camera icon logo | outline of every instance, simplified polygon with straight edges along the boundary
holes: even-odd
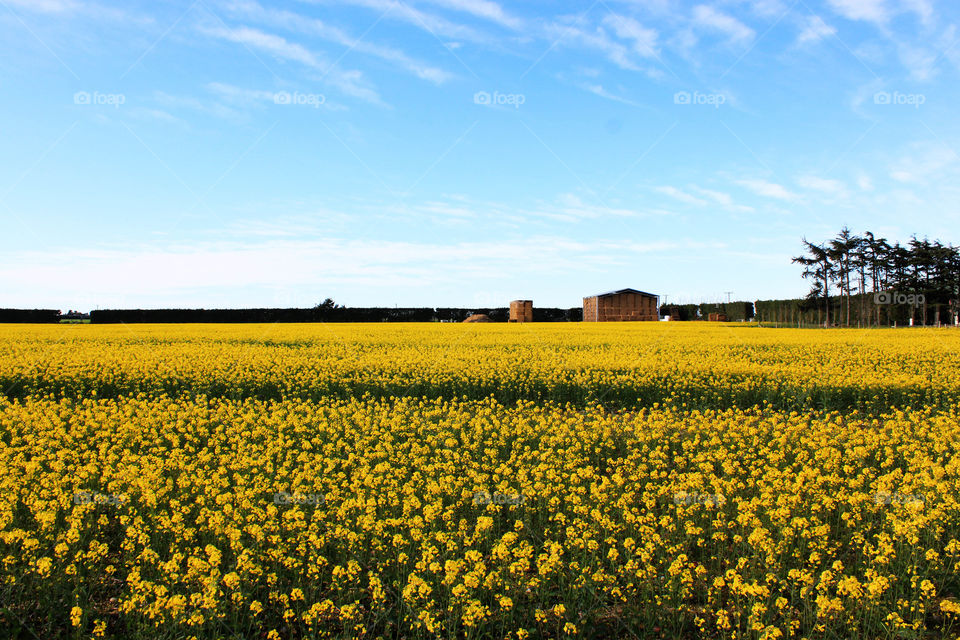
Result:
[[[891,95],[889,92],[881,91],[874,94],[874,103],[878,105],[887,105],[891,104]]]
[[[81,91],[74,94],[73,99],[74,103],[78,105],[87,105],[91,104],[91,96],[89,92]]]
[[[874,296],[874,304],[881,305],[892,304],[893,300],[893,296],[892,292],[877,292]]]
[[[288,105],[292,102],[292,97],[290,93],[285,91],[280,91],[282,92],[277,92],[274,96],[274,103],[278,105]]]
[[[480,105],[491,105],[491,96],[489,92],[484,91],[480,91],[475,93],[473,99],[474,103]]]
[[[691,104],[691,94],[686,91],[681,91],[674,94],[674,103],[680,105],[687,105]]]

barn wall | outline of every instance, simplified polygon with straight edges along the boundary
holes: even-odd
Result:
[[[657,299],[653,297],[630,293],[624,293],[597,299],[599,303],[599,321],[655,321],[659,319],[659,315],[657,307]]]

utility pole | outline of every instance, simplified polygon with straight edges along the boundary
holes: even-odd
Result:
[[[734,292],[730,291],[727,291],[723,293],[726,293],[727,297],[727,302],[729,305],[730,301],[730,295]]]

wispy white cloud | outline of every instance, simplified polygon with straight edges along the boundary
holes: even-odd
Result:
[[[427,0],[432,3],[450,9],[467,13],[496,23],[509,29],[518,30],[524,28],[525,24],[523,20],[510,14],[504,10],[502,6],[489,0]]]
[[[898,54],[901,62],[910,73],[913,79],[920,82],[927,81],[936,75],[936,65],[942,56],[937,50],[923,46],[912,45],[906,42],[900,41],[897,45]]]
[[[5,4],[9,6],[20,8],[40,13],[63,13],[75,11],[82,8],[82,4],[75,0],[5,0]]]
[[[828,4],[838,14],[849,19],[870,22],[880,25],[886,25],[894,15],[906,13],[915,15],[925,26],[931,24],[934,14],[933,4],[928,0],[827,0]]]
[[[815,191],[832,196],[841,197],[848,194],[848,190],[845,184],[839,180],[823,178],[818,176],[810,175],[804,175],[797,178],[797,184],[803,188]]]
[[[490,38],[469,26],[453,22],[437,15],[420,10],[401,0],[305,0],[313,4],[330,5],[351,5],[366,8],[377,12],[386,19],[394,20],[407,23],[440,38],[481,43],[488,42]]]
[[[729,211],[740,213],[750,213],[756,210],[748,205],[742,205],[736,202],[731,194],[711,189],[691,185],[690,189],[701,196],[705,197]]]
[[[586,91],[602,98],[635,107],[642,107],[644,105],[609,91],[601,84],[585,83],[578,85]]]
[[[251,27],[243,26],[232,28],[221,26],[200,28],[202,32],[208,35],[267,52],[280,59],[294,61],[316,69],[323,69],[323,65],[315,54],[302,45],[288,41],[284,37],[262,31]]]
[[[827,4],[838,14],[850,20],[857,20],[883,24],[889,20],[889,11],[885,0],[827,0]]]
[[[190,96],[173,95],[162,91],[156,91],[153,95],[153,102],[159,107],[158,111],[173,111],[188,110],[225,120],[239,123],[249,121],[249,116],[241,109],[225,104],[219,100],[203,99]]]
[[[142,108],[138,108],[131,111],[131,112],[135,117],[144,118],[171,124],[183,125],[186,124],[182,119],[177,117],[162,109]]]
[[[665,185],[667,186],[659,186],[654,189],[659,192],[686,204],[701,206],[704,206],[708,204],[707,200],[694,196],[685,191],[673,186]]]
[[[230,84],[218,82],[212,82],[207,85],[207,88],[227,101],[237,103],[241,103],[245,104],[263,102],[273,102],[276,100],[278,93],[273,91],[250,89],[235,86]]]
[[[781,0],[750,0],[750,6],[751,10],[758,15],[767,18],[778,18],[784,15],[789,10],[789,5]]]
[[[609,14],[603,19],[603,24],[612,29],[619,38],[630,42],[633,50],[639,55],[645,57],[656,57],[658,53],[658,40],[659,34],[656,29],[648,28],[644,26],[636,20],[630,17],[613,14]]]
[[[569,46],[575,44],[599,51],[620,68],[640,72],[641,68],[634,59],[634,54],[631,48],[611,38],[607,31],[600,27],[590,30],[582,28],[573,21],[564,19],[567,21],[552,22],[547,27],[547,33],[559,43]]]
[[[535,205],[522,206],[498,201],[479,201],[465,197],[450,197],[440,200],[432,200],[425,203],[405,204],[375,205],[371,212],[375,215],[386,215],[392,220],[401,219],[421,222],[426,218],[435,223],[442,223],[483,220],[484,225],[503,225],[511,227],[532,222],[551,224],[558,222],[575,224],[590,221],[624,218],[642,218],[672,214],[661,209],[620,207],[592,196],[584,197],[575,193],[560,193],[551,200],[538,201]]]
[[[869,41],[858,46],[855,52],[861,61],[874,65],[880,65],[889,54],[895,54],[902,64],[910,73],[912,79],[916,81],[928,81],[937,74],[936,65],[953,43],[954,25],[950,24],[935,39],[931,40],[935,30],[935,12],[932,3],[927,0],[828,0],[837,14],[849,19],[862,21],[874,24],[886,43],[885,47]],[[914,15],[923,26],[918,33],[912,33],[909,25],[893,19],[905,15]]]
[[[0,4],[0,8],[11,10],[15,9],[33,13],[40,14],[61,19],[74,19],[81,17],[104,22],[117,23],[124,26],[138,25],[143,26],[155,23],[153,16],[133,12],[102,4],[92,2],[75,0],[4,0]]]
[[[349,51],[378,58],[392,63],[423,79],[440,84],[453,78],[453,74],[439,68],[412,58],[402,50],[374,43],[367,38],[356,38],[339,28],[318,19],[283,10],[269,9],[252,0],[231,0],[224,4],[224,9],[235,15],[272,27],[314,36],[326,41],[346,47]]]
[[[376,90],[367,82],[363,73],[358,70],[346,70],[348,71],[330,73],[325,76],[326,80],[346,95],[354,97],[367,102],[381,106],[388,106],[383,101]]]
[[[834,27],[829,25],[819,16],[814,15],[806,18],[802,29],[796,40],[796,44],[803,45],[818,42],[827,37],[835,35],[838,31]]]
[[[902,183],[925,184],[943,179],[945,170],[956,169],[960,162],[960,157],[951,149],[942,145],[930,143],[918,143],[913,145],[913,149],[894,165],[890,173],[891,178]]]
[[[301,44],[292,42],[281,36],[250,27],[244,26],[233,28],[221,26],[200,27],[201,32],[207,35],[229,41],[268,53],[281,60],[293,61],[323,72],[323,79],[347,95],[375,104],[383,105],[380,95],[366,81],[362,72],[358,70],[342,70],[334,65],[322,61],[319,56]]]
[[[849,104],[851,109],[856,115],[869,120],[875,120],[875,116],[866,111],[864,107],[873,104],[876,94],[883,89],[884,85],[882,80],[876,79],[855,88],[850,96]]]
[[[904,9],[913,13],[925,24],[930,24],[934,16],[934,9],[931,0],[901,0],[901,4]]]
[[[798,199],[797,194],[791,192],[782,185],[761,179],[741,179],[734,182],[758,195],[769,198],[790,201]]]
[[[558,204],[556,208],[558,213],[572,220],[604,218],[611,217],[638,217],[638,212],[631,209],[613,207],[598,203],[593,204],[584,202],[580,197],[575,194],[568,193],[560,195]]]
[[[693,24],[701,29],[719,33],[728,37],[731,42],[740,42],[752,39],[755,35],[754,30],[729,14],[724,13],[709,5],[699,5],[693,8]]]

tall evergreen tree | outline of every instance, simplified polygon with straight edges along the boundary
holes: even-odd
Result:
[[[831,322],[829,300],[831,285],[840,291],[840,314],[842,323],[850,327],[854,314],[854,296],[859,300],[856,312],[858,323],[871,323],[866,319],[870,314],[879,326],[884,312],[888,321],[919,318],[922,323],[939,323],[943,313],[949,313],[953,322],[960,313],[960,249],[937,240],[920,239],[915,236],[905,245],[898,242],[892,245],[868,231],[860,237],[844,227],[834,238],[818,245],[803,238],[804,254],[791,260],[804,267],[803,278],[813,280],[807,298],[809,308],[821,308],[826,312],[825,325]],[[893,304],[878,304],[866,294],[885,292],[915,296],[919,302],[908,306]],[[874,314],[869,313],[873,304]]]
[[[810,278],[814,281],[808,298],[816,299],[822,296],[825,313],[825,325],[829,326],[830,322],[829,297],[830,283],[833,271],[830,252],[825,245],[817,245],[808,241],[804,238],[803,243],[808,255],[803,255],[793,258],[793,262],[804,266],[803,278]]]

